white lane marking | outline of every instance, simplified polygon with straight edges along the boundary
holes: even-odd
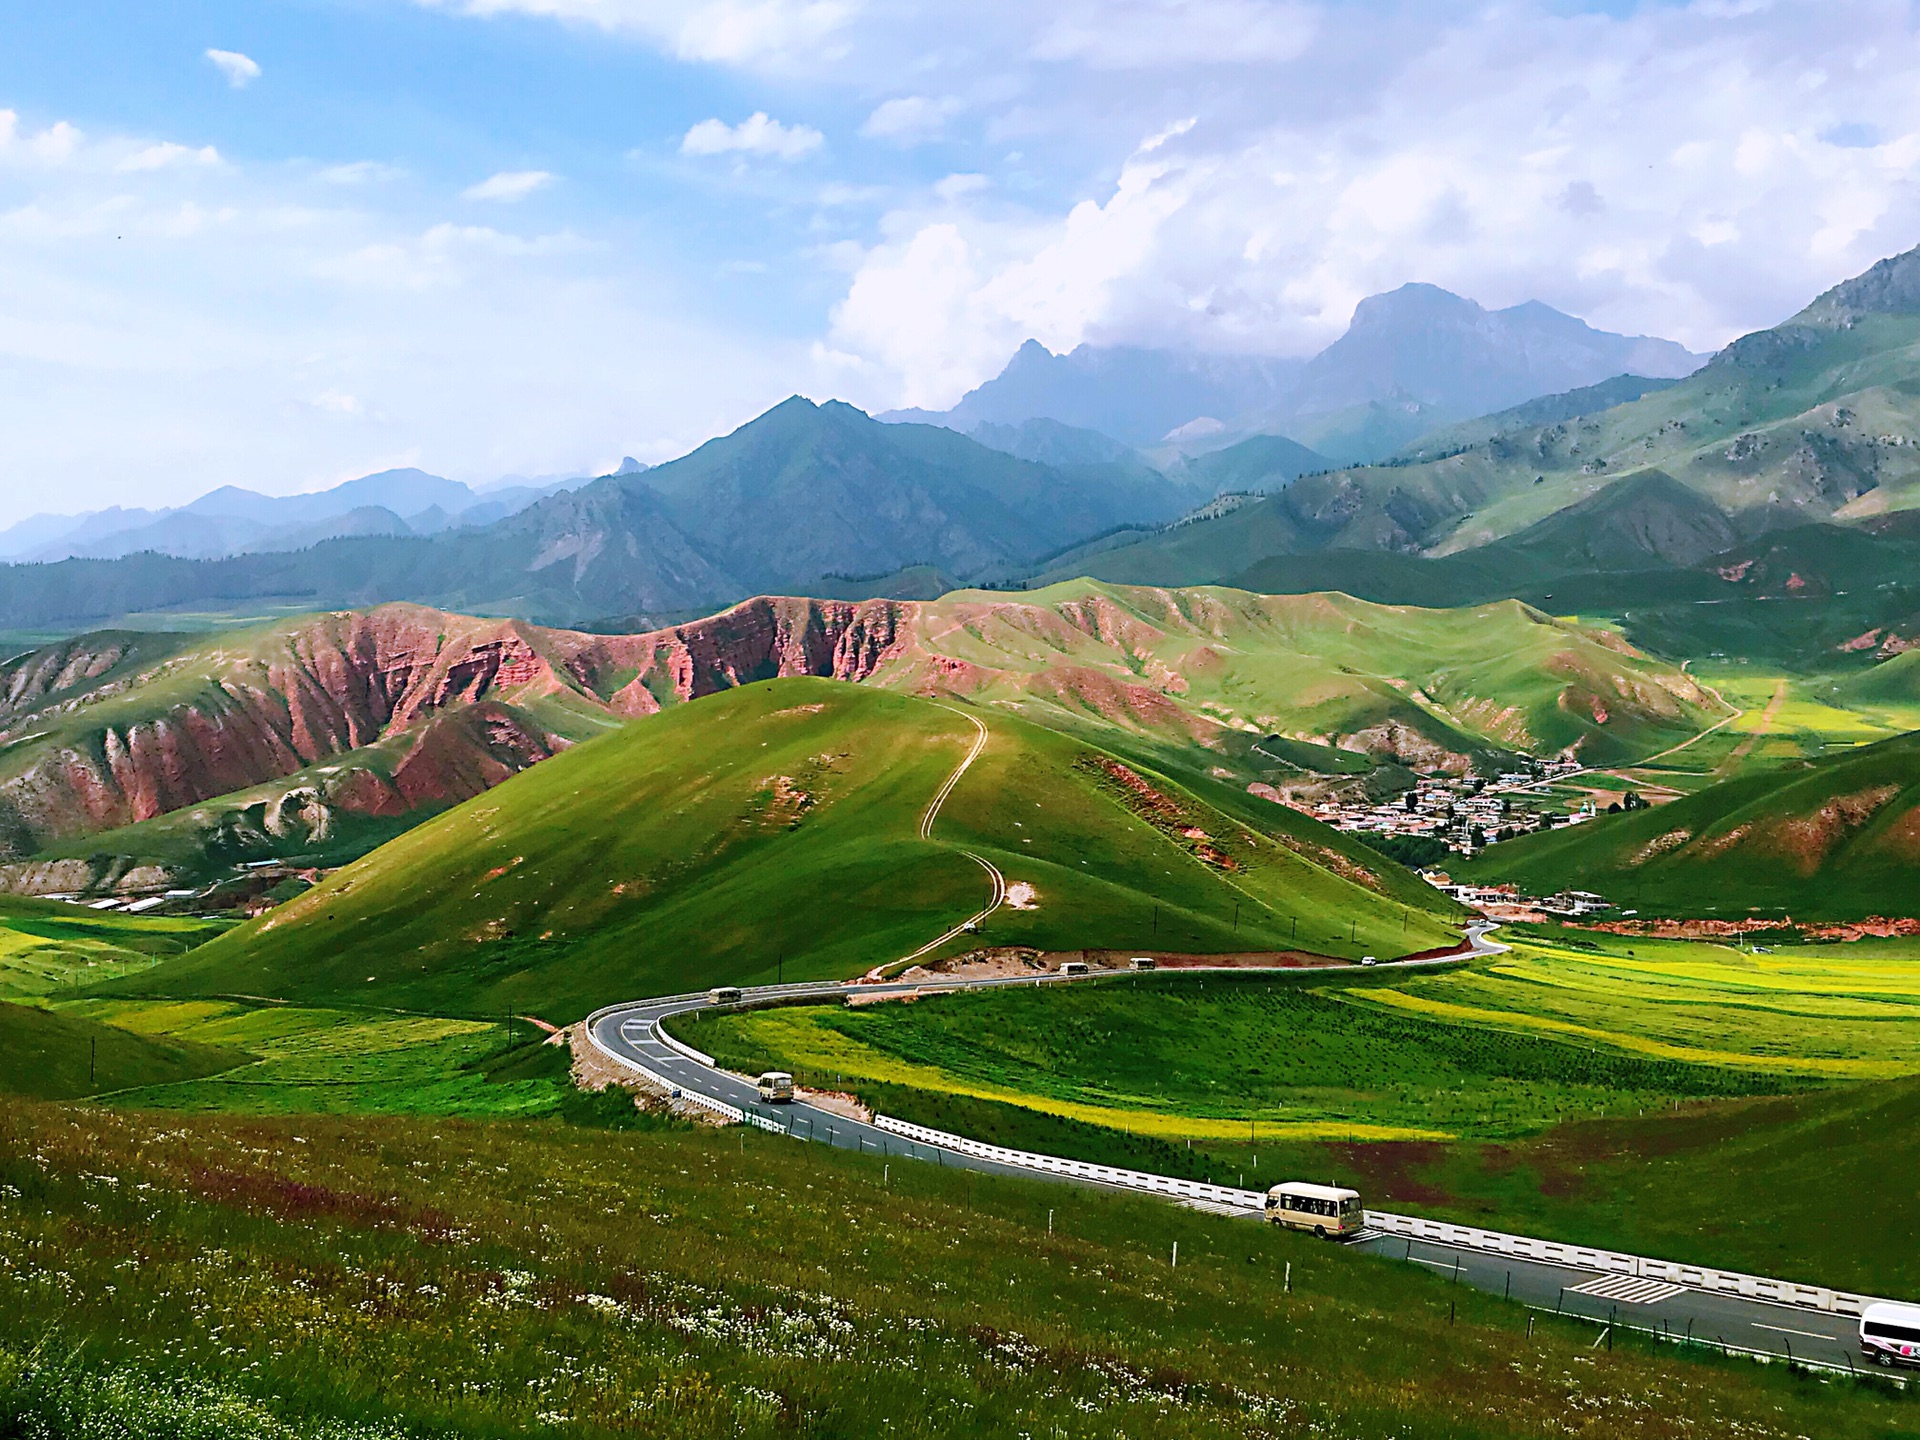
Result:
[[[1569,1292],[1622,1303],[1650,1305],[1685,1292],[1686,1287],[1647,1278],[1624,1275],[1606,1275],[1576,1286],[1569,1287]]]
[[[1835,1343],[1845,1343],[1849,1336],[1837,1336],[1770,1325],[1760,1322],[1750,1322],[1753,1327],[1778,1333],[1834,1342]]]

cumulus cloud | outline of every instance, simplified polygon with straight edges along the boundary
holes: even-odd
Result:
[[[539,170],[499,172],[461,192],[466,200],[508,203],[518,203],[553,181],[554,176],[549,172]]]
[[[210,48],[205,51],[205,57],[222,73],[233,88],[243,88],[262,75],[261,66],[250,57],[240,52]]]
[[[1306,51],[1316,33],[1316,11],[1303,5],[1273,3],[1269,0],[1082,0],[1052,20],[1038,37],[1034,52],[1041,59],[1081,61],[1098,67],[1128,70],[1165,68],[1171,65],[1268,64],[1293,60]]]
[[[122,172],[152,171],[180,167],[211,167],[221,164],[221,157],[214,146],[191,147],[170,141],[161,141],[140,146],[120,160],[115,168]]]
[[[404,173],[399,167],[377,161],[363,160],[326,166],[317,171],[318,178],[331,185],[354,186],[396,179]]]
[[[765,64],[777,67],[800,62],[834,39],[862,7],[853,0],[417,0],[422,5],[478,16],[514,13],[542,16],[643,37],[681,59],[730,64]]]
[[[916,145],[940,138],[945,132],[948,122],[964,108],[964,103],[954,96],[934,97],[913,95],[893,98],[883,102],[873,110],[861,128],[861,134],[903,145]]]
[[[756,112],[736,125],[730,126],[716,117],[700,121],[687,131],[680,146],[681,153],[696,156],[710,156],[730,153],[769,157],[789,161],[796,160],[820,148],[824,138],[820,131],[802,124],[786,125],[769,117],[765,112]]]

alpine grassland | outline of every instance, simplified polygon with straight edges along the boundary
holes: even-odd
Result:
[[[1596,1350],[1593,1326],[1527,1312],[1424,1271],[1275,1230],[1128,1197],[862,1157],[753,1132],[681,1129],[622,1135],[552,1123],[160,1115],[22,1102],[0,1109],[0,1428],[17,1435],[316,1436],[334,1440],[459,1436],[1047,1435],[1380,1437],[1619,1436],[1882,1437],[1911,1431],[1913,1402],[1891,1389],[1846,1385],[1631,1339]]]
[[[1201,774],[1176,783],[1084,742],[984,708],[989,740],[923,839],[921,817],[978,735],[967,710],[872,689],[801,677],[749,685],[666,710],[571,749],[404,835],[257,921],[223,935],[163,968],[107,987],[120,997],[266,996],[307,1005],[390,1008],[489,1019],[511,1010],[569,1022],[604,1002],[728,983],[853,976],[912,952],[985,905],[992,891],[977,852],[1024,890],[942,953],[988,944],[1061,948],[1149,945],[1214,952],[1294,948],[1352,957],[1457,944],[1459,910],[1408,872],[1319,825]]]

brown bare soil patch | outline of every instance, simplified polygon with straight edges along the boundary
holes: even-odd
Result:
[[[1768,848],[1790,859],[1804,876],[1813,874],[1835,846],[1848,835],[1864,826],[1881,808],[1899,794],[1899,786],[1881,785],[1849,795],[1833,797],[1812,814],[1776,822],[1763,832]]]

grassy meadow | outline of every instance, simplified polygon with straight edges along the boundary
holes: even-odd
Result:
[[[616,1136],[548,1123],[170,1116],[23,1103],[0,1110],[0,1429],[21,1435],[254,1436],[368,1440],[451,1435],[924,1436],[1519,1437],[1881,1437],[1914,1433],[1914,1402],[1899,1394],[1629,1341],[1597,1351],[1591,1326],[1540,1318],[1418,1268],[1147,1200],[880,1161],[754,1133],[675,1130]]]

